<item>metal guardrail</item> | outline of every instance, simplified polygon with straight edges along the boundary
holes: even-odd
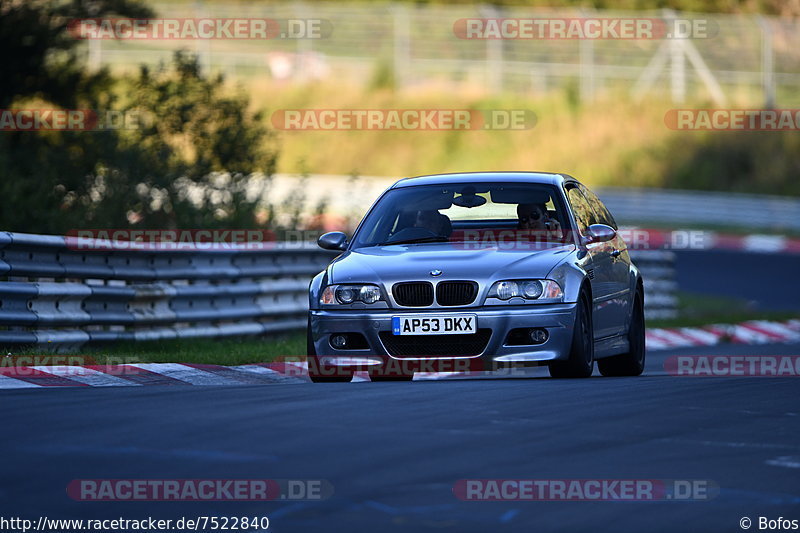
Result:
[[[259,335],[303,328],[306,324],[307,291],[310,278],[323,269],[332,257],[331,253],[315,247],[292,247],[277,245],[274,249],[244,250],[81,250],[72,245],[67,237],[0,232],[0,346],[23,345],[47,346],[54,351],[70,350],[89,342],[137,341],[182,338]],[[669,252],[637,252],[634,258],[644,272],[646,283],[646,312],[652,319],[674,315],[674,255]]]
[[[678,315],[676,294],[677,286],[675,279],[675,252],[656,250],[636,250],[630,252],[632,260],[640,270],[644,281],[645,295],[645,313],[647,319],[667,319],[674,318]]]
[[[789,230],[800,231],[800,199],[770,195],[721,192],[634,188],[597,187],[596,193],[620,222],[663,222],[685,227],[691,224],[715,225],[746,228],[759,231],[772,230]]]
[[[800,198],[762,194],[752,194],[712,191],[646,188],[591,186],[621,225],[661,222],[682,229],[695,225],[733,227],[748,229],[756,233],[768,230],[800,231]],[[337,213],[358,220],[363,216],[363,210],[387,188],[402,177],[360,176],[354,181],[353,176],[341,175],[311,174],[305,178],[306,206],[314,206],[325,200],[329,212]],[[286,198],[303,177],[289,174],[277,174],[273,177],[272,192],[278,198]]]
[[[331,259],[331,253],[317,248],[250,250],[206,250],[202,251],[162,250],[76,250],[65,237],[36,235],[0,232],[0,276],[8,281],[0,281],[0,345],[51,345],[58,349],[70,349],[87,342],[132,341],[178,338],[256,335],[301,328],[306,325],[308,281]]]

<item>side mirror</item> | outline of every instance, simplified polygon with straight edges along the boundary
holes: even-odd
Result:
[[[608,225],[600,224],[593,224],[588,227],[584,239],[584,244],[598,243],[610,241],[616,237],[616,231]]]
[[[327,250],[344,250],[347,245],[347,237],[345,233],[337,231],[329,232],[324,234],[319,237],[317,242],[320,247]]]

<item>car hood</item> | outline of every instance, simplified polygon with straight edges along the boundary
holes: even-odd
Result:
[[[344,253],[331,264],[329,274],[331,283],[382,283],[386,285],[400,281],[427,280],[475,280],[482,284],[502,279],[543,278],[559,263],[567,258],[575,245],[551,244],[538,245],[536,249],[525,249],[481,246],[470,250],[467,245],[449,243],[419,244],[366,247]],[[441,270],[441,274],[435,277],[430,274],[434,270]]]

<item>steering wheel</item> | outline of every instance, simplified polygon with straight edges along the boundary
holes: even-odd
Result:
[[[420,239],[430,237],[439,237],[440,235],[427,228],[419,227],[408,227],[400,230],[389,238],[387,242],[392,243],[390,242],[412,239]]]

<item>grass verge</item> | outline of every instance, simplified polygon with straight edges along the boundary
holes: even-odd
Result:
[[[750,303],[740,299],[683,292],[678,291],[677,295],[678,301],[678,317],[671,319],[647,320],[647,328],[699,327],[711,324],[733,324],[751,320],[766,320],[781,321],[798,318],[798,313],[793,311],[767,311],[754,309]]]
[[[99,347],[84,347],[73,357],[68,357],[63,362],[58,358],[58,364],[84,364],[84,360],[97,364],[146,363],[190,363],[232,365],[269,362],[277,360],[284,356],[306,355],[306,341],[304,331],[277,337],[226,339],[179,339],[133,343],[122,343],[115,345]],[[30,348],[13,352],[5,366],[9,366],[12,361],[17,358],[27,361],[29,357],[43,354],[43,349]]]

